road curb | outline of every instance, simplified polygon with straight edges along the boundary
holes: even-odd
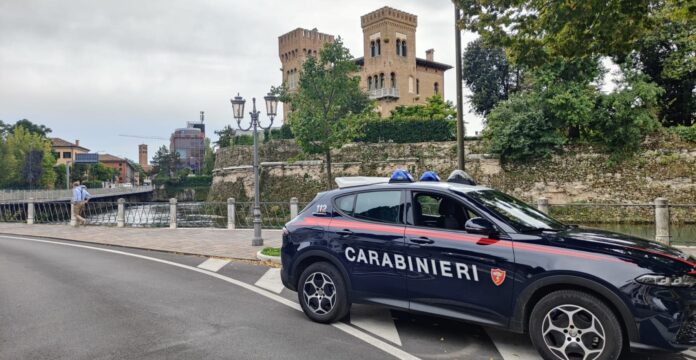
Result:
[[[260,252],[259,250],[256,254],[257,259],[263,261],[269,261],[277,264],[281,264],[281,258],[278,256],[270,256],[262,254],[261,250]]]
[[[186,252],[157,249],[125,245],[102,243],[83,240],[68,239],[64,238],[38,235],[23,234],[0,232],[0,236],[7,236],[26,237],[42,239],[64,241],[104,246],[113,247],[119,247],[128,249],[152,251],[156,252],[174,254],[196,256],[210,258],[222,258],[237,261],[246,261],[258,263],[262,261],[257,255],[257,259],[249,258],[223,257],[214,255],[197,253]]]

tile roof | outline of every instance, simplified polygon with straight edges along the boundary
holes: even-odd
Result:
[[[99,154],[99,161],[102,162],[118,162],[125,161],[125,159],[109,154]]]
[[[55,137],[50,139],[52,143],[52,146],[57,147],[73,147],[80,148],[86,151],[89,151],[89,149],[82,147],[70,142],[60,138]]]

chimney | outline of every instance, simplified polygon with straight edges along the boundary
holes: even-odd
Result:
[[[80,146],[80,141],[79,140],[75,140],[75,144],[76,146]]]
[[[426,60],[430,61],[434,61],[434,49],[428,49],[430,50],[426,50]]]

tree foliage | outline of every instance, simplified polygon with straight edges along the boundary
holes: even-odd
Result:
[[[288,122],[298,144],[304,152],[312,154],[325,154],[328,186],[332,188],[331,161],[331,149],[339,148],[359,135],[361,120],[374,111],[367,94],[360,89],[360,78],[357,74],[358,69],[354,59],[339,37],[334,42],[328,43],[320,50],[318,58],[309,56],[303,65],[297,90],[289,93],[284,87],[278,90],[281,94],[281,100],[291,106]]]
[[[169,151],[166,146],[161,146],[157,151],[153,157],[152,161],[153,169],[154,173],[156,173],[158,177],[167,177],[172,178],[176,175],[177,166],[180,161],[180,157],[178,153]]]
[[[456,110],[451,101],[445,101],[441,95],[434,95],[426,99],[426,104],[422,105],[412,105],[408,106],[402,105],[396,107],[390,114],[390,119],[403,120],[452,120],[456,118]]]
[[[464,82],[471,91],[469,98],[471,106],[476,113],[483,115],[487,114],[497,103],[508,98],[510,94],[518,90],[521,85],[521,71],[519,66],[513,68],[508,62],[504,51],[501,47],[487,46],[481,38],[469,43],[464,52],[462,64],[462,78]]]
[[[40,133],[33,133],[20,126],[13,126],[11,130],[3,136],[0,145],[0,156],[3,170],[0,174],[0,187],[9,188],[42,188],[49,189],[54,187],[56,175],[53,169],[55,162],[51,149],[51,143]]]

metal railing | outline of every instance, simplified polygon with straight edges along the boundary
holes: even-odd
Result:
[[[33,199],[36,201],[47,201],[70,200],[72,197],[72,190],[62,189],[64,190],[0,190],[0,202],[15,202],[26,201]],[[92,197],[113,196],[124,195],[151,191],[154,189],[150,184],[145,186],[124,187],[106,188],[96,188],[88,189]]]

